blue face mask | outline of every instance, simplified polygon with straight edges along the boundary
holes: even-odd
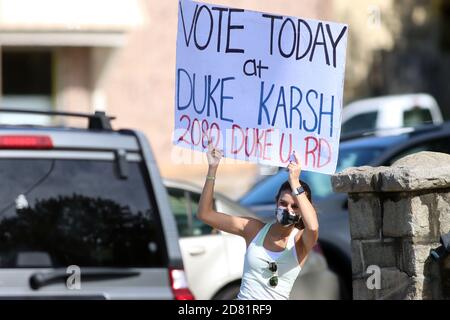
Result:
[[[277,220],[281,225],[285,226],[289,226],[298,223],[300,219],[300,217],[294,213],[289,212],[286,207],[278,207],[276,211],[276,216]]]

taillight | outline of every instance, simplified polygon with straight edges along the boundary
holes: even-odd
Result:
[[[50,137],[41,135],[0,135],[0,149],[53,149],[53,143]]]
[[[195,298],[189,289],[188,286],[187,278],[185,273],[184,270],[180,269],[170,269],[169,272],[172,291],[176,300],[195,300]]]

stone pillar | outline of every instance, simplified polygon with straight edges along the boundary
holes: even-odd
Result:
[[[350,168],[332,177],[333,188],[335,192],[346,192],[350,196],[348,201],[352,251],[353,295],[355,299],[435,299],[450,298],[445,285],[449,283],[450,257],[438,264],[430,258],[430,250],[438,247],[441,235],[450,232],[450,155],[432,152],[420,152],[398,160],[390,167],[368,167]],[[380,271],[380,289],[370,289],[367,282],[375,284],[376,271]]]

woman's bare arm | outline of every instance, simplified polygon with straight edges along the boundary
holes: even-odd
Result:
[[[243,217],[238,217],[229,215],[215,211],[213,206],[214,184],[219,163],[223,153],[209,145],[207,155],[209,166],[206,179],[200,199],[198,212],[197,216],[200,220],[214,228],[233,234],[241,236],[246,239],[251,237],[262,227],[262,222],[254,219]]]
[[[316,212],[313,206],[305,193],[296,196],[295,199],[299,208],[302,213],[302,220],[305,227],[301,238],[304,246],[303,249],[305,249],[308,253],[316,243],[318,239],[319,231],[319,225]],[[299,188],[301,185],[299,181],[301,171],[301,167],[298,159],[295,154],[296,163],[292,162],[288,165],[289,173],[289,182],[293,190]]]

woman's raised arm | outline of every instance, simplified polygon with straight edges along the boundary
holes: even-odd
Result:
[[[197,216],[200,220],[214,228],[220,230],[247,238],[251,237],[262,227],[262,222],[254,219],[243,217],[238,217],[229,215],[215,211],[213,206],[214,184],[217,171],[222,155],[221,151],[212,147],[211,142],[208,146],[207,158],[209,166],[206,179],[200,199],[198,212]]]
[[[316,243],[318,239],[319,233],[319,225],[316,211],[311,203],[305,193],[295,196],[295,199],[302,214],[302,221],[304,225],[304,230],[302,238],[305,248],[308,253]],[[298,159],[296,154],[294,154],[296,162],[292,162],[288,165],[289,175],[289,182],[291,186],[292,190],[294,190],[302,186],[299,181],[301,170],[301,166]]]

